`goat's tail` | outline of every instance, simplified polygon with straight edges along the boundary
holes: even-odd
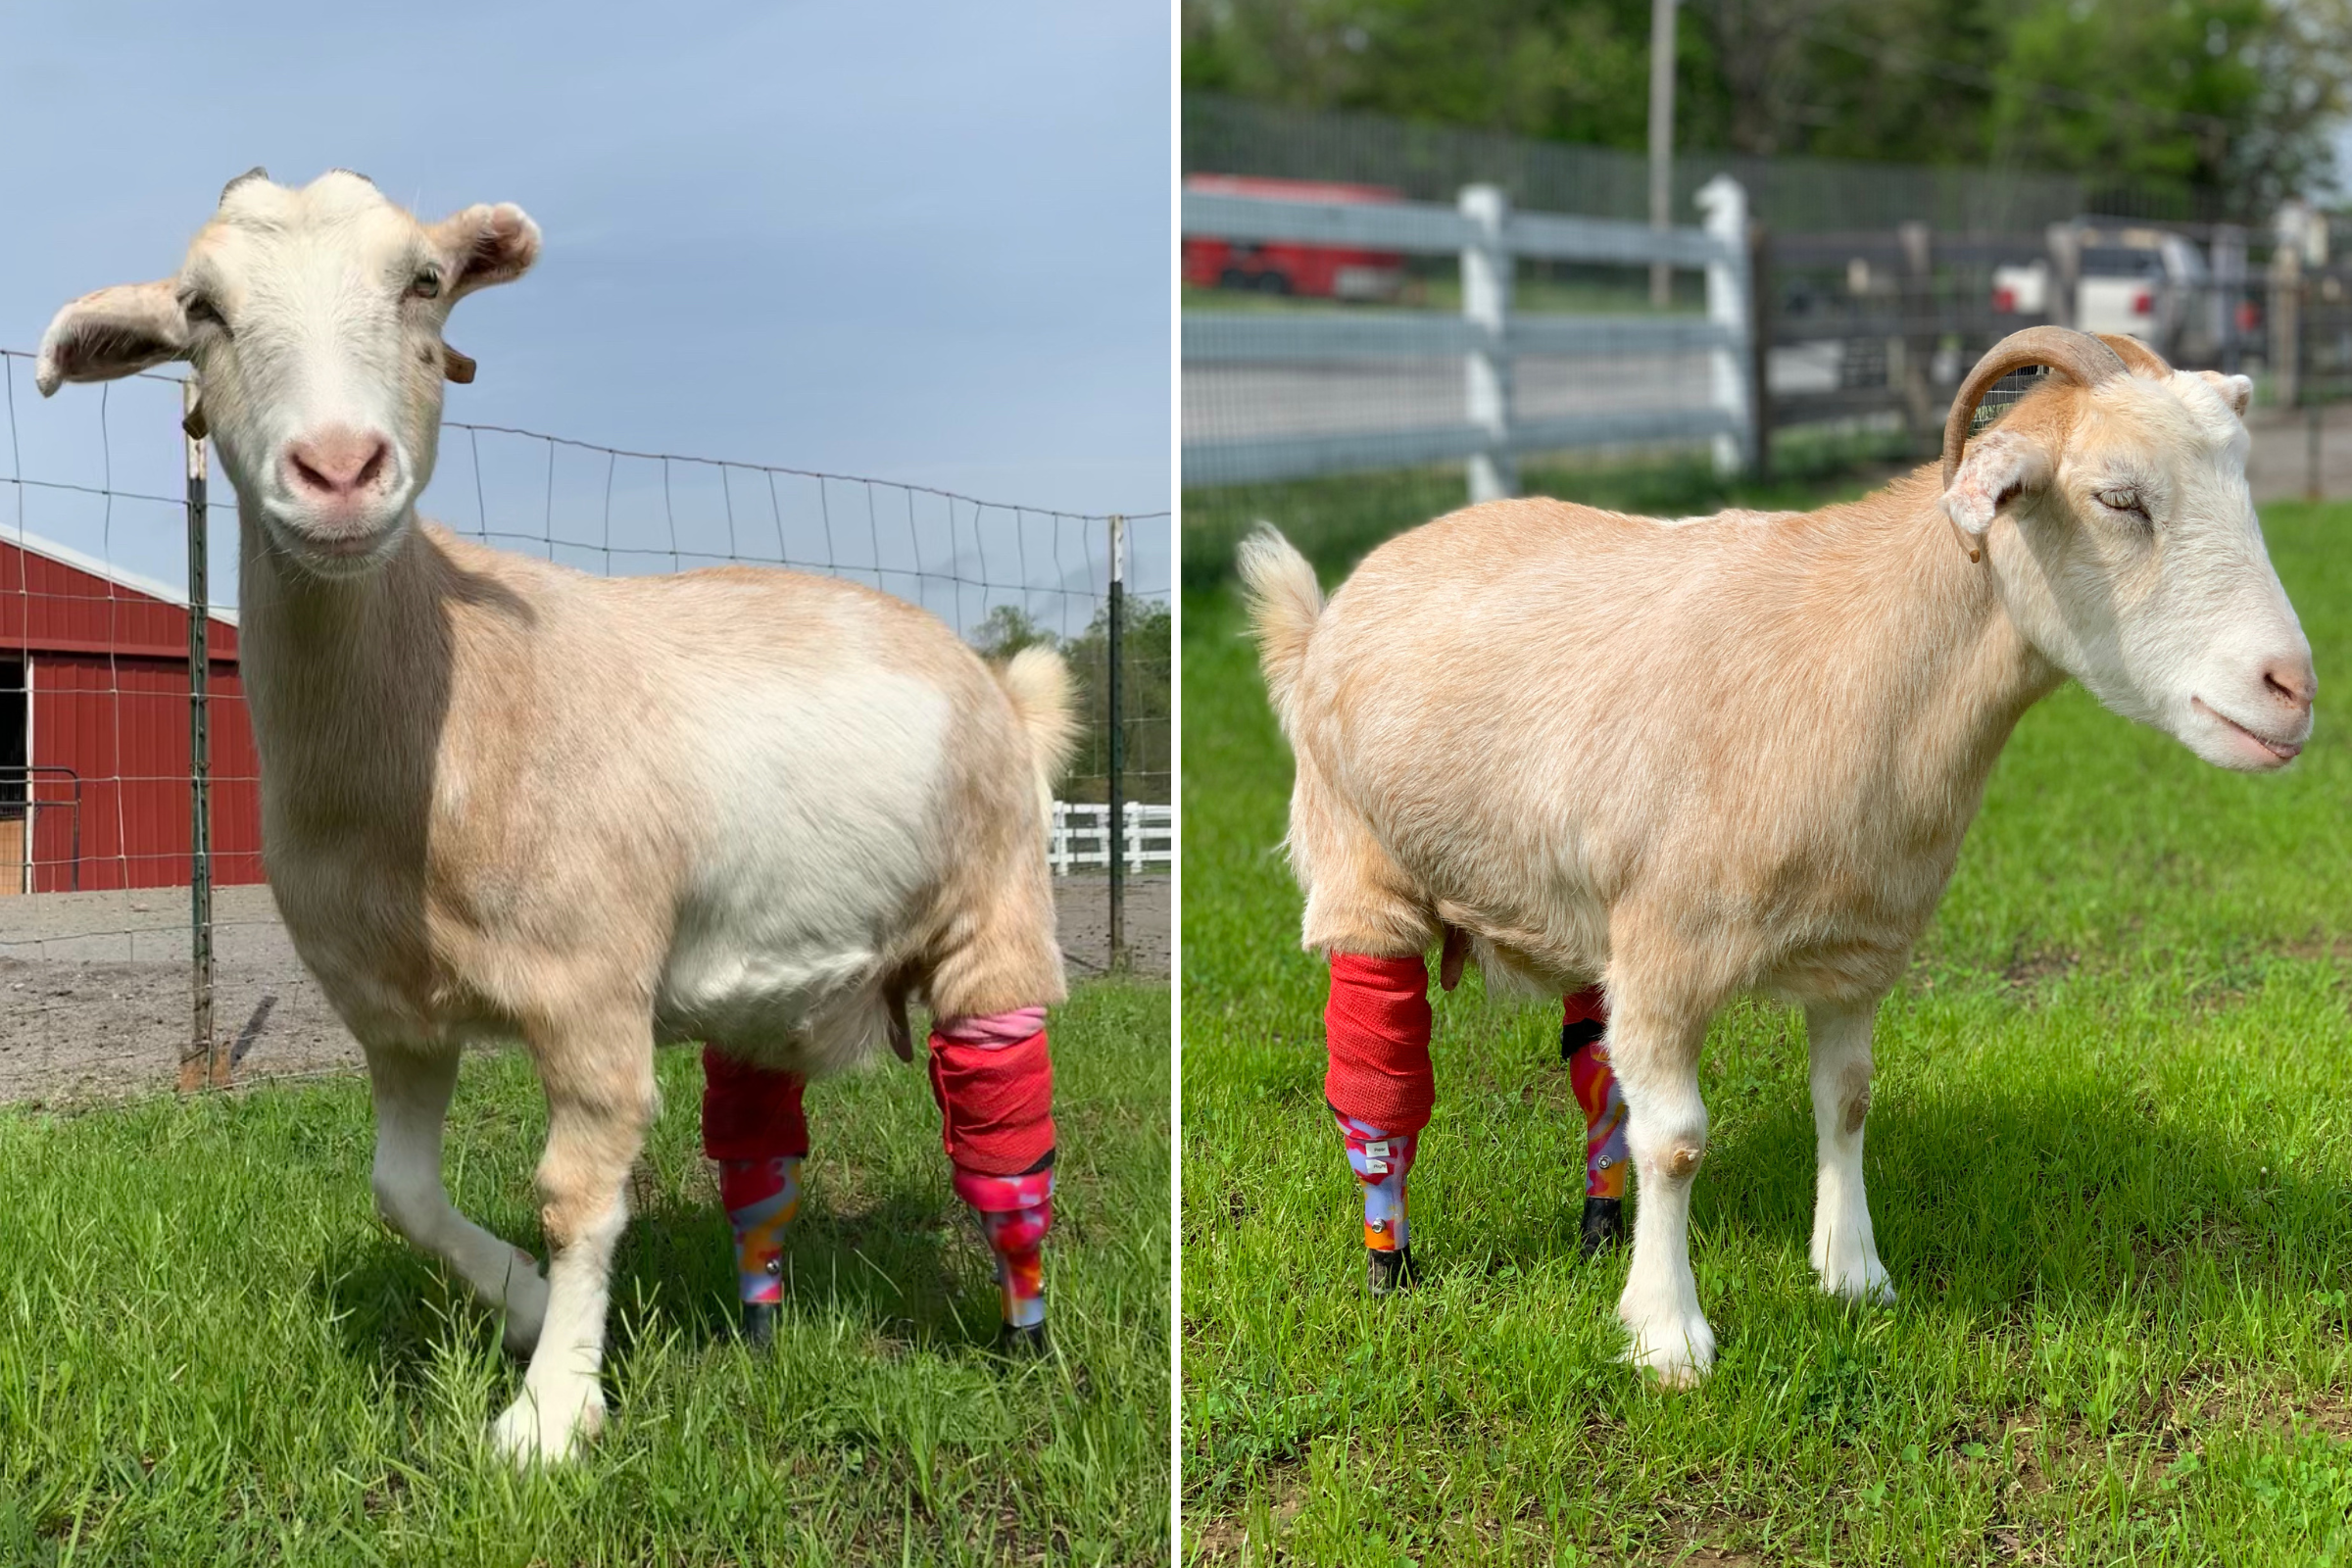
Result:
[[[1287,735],[1293,732],[1292,703],[1296,684],[1325,603],[1312,564],[1273,526],[1262,522],[1241,542],[1237,560],[1271,705]]]
[[[1051,648],[1033,645],[1019,651],[1005,663],[993,670],[1011,704],[1028,740],[1043,814],[1050,819],[1054,790],[1070,760],[1079,733],[1069,670],[1062,657]]]

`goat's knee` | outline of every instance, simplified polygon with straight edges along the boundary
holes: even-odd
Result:
[[[418,1172],[379,1161],[372,1174],[371,1186],[378,1211],[392,1228],[415,1245],[430,1250],[439,1238],[442,1217],[451,1205],[439,1181],[423,1177]]]
[[[1640,1105],[1629,1103],[1628,1145],[1635,1166],[1644,1181],[1669,1183],[1686,1186],[1695,1179],[1708,1148],[1708,1118],[1693,1093],[1685,1103]]]

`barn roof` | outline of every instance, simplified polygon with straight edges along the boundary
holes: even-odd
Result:
[[[64,544],[13,529],[0,530],[0,653],[23,651],[65,656],[184,661],[189,633],[185,590],[97,559]],[[210,652],[215,662],[234,662],[238,656],[235,612],[214,609],[208,612]]]
[[[64,544],[21,528],[0,530],[0,546],[14,546],[182,611],[189,607],[185,589],[122,567]],[[237,624],[237,613],[233,609],[213,608],[208,618],[233,626]],[[8,592],[8,585],[0,582],[0,592]]]

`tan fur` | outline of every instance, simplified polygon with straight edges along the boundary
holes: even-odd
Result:
[[[2001,616],[1988,577],[1954,551],[1926,469],[1871,503],[1727,526],[1658,524],[1542,499],[1494,503],[1445,517],[1376,550],[1304,636],[1296,578],[1250,578],[1272,691],[1298,759],[1289,846],[1308,900],[1304,943],[1318,951],[1423,952],[1443,919],[1471,933],[1483,963],[1496,957],[1554,995],[1607,975],[1629,923],[1653,932],[1660,949],[1641,957],[1716,1001],[1749,987],[1802,999],[1874,993],[1892,981],[1942,888],[1986,773],[2016,717],[2059,678]],[[1890,686],[1918,699],[1909,711],[1880,712]],[[1511,561],[1508,571],[1462,572],[1461,562]]]
[[[265,863],[290,938],[368,1054],[379,1127],[374,1186],[386,1218],[509,1313],[509,1345],[536,1348],[523,1390],[492,1434],[517,1459],[560,1458],[603,1421],[599,1366],[612,1249],[626,1218],[624,1182],[656,1110],[656,1043],[698,1039],[744,1059],[815,1076],[904,1041],[909,996],[945,1018],[1056,1003],[1065,995],[1046,856],[1047,801],[1074,735],[1067,673],[1052,651],[1035,648],[994,670],[931,613],[841,580],[750,566],[610,580],[459,539],[415,515],[438,444],[449,305],[530,268],[540,234],[518,208],[475,206],[427,227],[345,172],[291,190],[258,173],[233,181],[174,279],[88,295],[61,312],[45,336],[35,374],[43,394],[178,357],[196,361],[206,416],[241,503],[241,666],[261,757]],[[441,1132],[462,1045],[518,1040],[538,1066],[551,1113],[538,1183],[553,1258],[546,1280],[450,1206],[440,1174]],[[331,485],[304,458],[328,451],[380,454]]]
[[[664,577],[598,579],[424,527],[377,576],[356,585],[319,581],[278,564],[249,530],[242,611],[248,690],[264,762],[265,852],[272,886],[298,948],[364,1042],[530,1038],[592,995],[632,1015],[650,1010],[703,824],[674,787],[681,758],[664,688],[743,676],[787,681],[867,660],[946,690],[958,715],[950,753],[960,760],[938,807],[936,842],[951,851],[923,901],[906,910],[891,968],[941,1013],[988,1012],[1062,998],[1035,790],[1041,771],[1031,723],[1064,726],[1046,651],[1027,667],[1031,719],[981,661],[926,612],[856,585],[781,571],[730,567]],[[743,1052],[781,1065],[822,1071],[843,1061],[789,1054],[790,1042],[742,1041]],[[878,1011],[859,1043],[880,1041]]]
[[[1696,1063],[1710,1019],[1737,993],[1761,993],[1804,1004],[1814,1025],[1821,1183],[1813,1258],[1827,1290],[1874,1300],[1891,1297],[1862,1200],[1859,1134],[1870,1105],[1869,1020],[1936,906],[2000,749],[2023,712],[2072,671],[2115,709],[2164,727],[2217,764],[2260,771],[2291,760],[2312,725],[2311,653],[2268,561],[2243,484],[2242,381],[2180,376],[2135,345],[2126,359],[2045,330],[1996,345],[1970,385],[2030,351],[2086,368],[2080,380],[2048,379],[1976,439],[1956,407],[1949,455],[1861,501],[1803,514],[1740,513],[1665,523],[1540,498],[1475,505],[1388,541],[1325,602],[1308,563],[1269,528],[1246,541],[1239,560],[1271,701],[1297,760],[1287,847],[1305,899],[1302,944],[1313,951],[1399,957],[1445,942],[1442,977],[1451,980],[1464,937],[1491,989],[1560,995],[1601,981],[1642,1199],[1620,1316],[1632,1332],[1631,1357],[1678,1386],[1707,1368],[1714,1348],[1688,1261],[1688,1193],[1707,1144]]]

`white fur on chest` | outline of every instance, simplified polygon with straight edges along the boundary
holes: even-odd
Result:
[[[818,1055],[832,1057],[860,1044],[876,1013],[886,953],[939,876],[949,850],[937,828],[951,707],[945,693],[909,675],[864,670],[819,684],[708,695],[682,716],[681,752],[702,759],[692,792],[704,813],[694,826],[695,858],[658,995],[657,1015],[666,1035],[714,1039],[767,1056],[794,1035],[856,1033],[861,1040],[819,1043]]]

